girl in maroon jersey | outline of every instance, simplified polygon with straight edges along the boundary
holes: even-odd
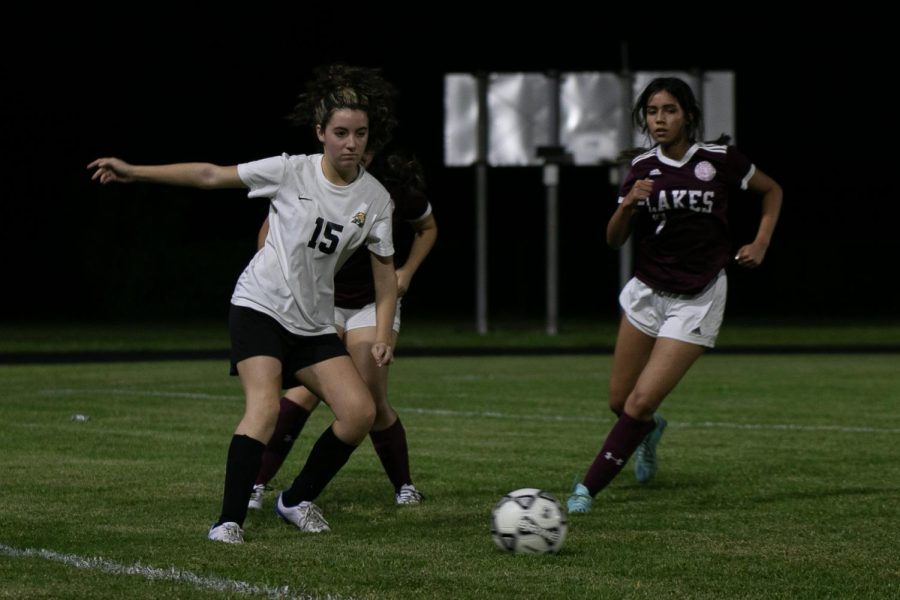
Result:
[[[732,243],[728,232],[727,209],[730,192],[736,188],[750,190],[762,196],[762,212],[756,236],[750,243],[740,246],[734,258],[739,266],[753,269],[763,262],[782,204],[782,188],[733,147],[695,142],[701,127],[701,110],[688,84],[677,78],[654,78],[640,96],[633,110],[633,122],[657,144],[634,159],[621,189],[618,207],[607,225],[607,243],[619,249],[633,233],[637,247],[634,278],[624,287],[619,299],[623,312],[616,344],[609,387],[609,407],[619,417],[581,483],[576,483],[567,503],[569,513],[589,513],[593,497],[619,473],[631,455],[635,453],[635,477],[644,484],[657,472],[656,447],[667,424],[655,411],[707,347],[714,347],[723,316],[728,283],[724,269],[732,256]]]
[[[374,296],[370,261],[366,252],[357,252],[347,260],[335,277],[335,314],[336,326],[355,364],[375,399],[376,415],[370,435],[375,450],[394,489],[395,502],[399,505],[419,504],[424,497],[413,484],[410,472],[406,434],[398,415],[388,400],[388,367],[377,365],[370,355],[371,346],[375,343]],[[414,275],[436,242],[437,228],[430,204],[424,193],[424,178],[420,164],[414,159],[398,154],[371,161],[373,154],[367,154],[365,165],[389,191],[394,204],[394,223],[407,222],[415,235],[404,265],[396,269],[398,296],[402,297],[408,289]],[[305,387],[287,389],[280,402],[280,412],[275,431],[266,448],[259,473],[248,503],[248,508],[261,509],[266,486],[278,471],[311,413],[319,404],[320,400]],[[395,347],[400,326],[399,300],[393,327],[393,343]],[[258,244],[262,246],[268,231],[268,219],[260,230]]]

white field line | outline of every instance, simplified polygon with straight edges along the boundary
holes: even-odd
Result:
[[[900,433],[900,428],[882,428],[858,426],[782,424],[774,423],[759,424],[709,421],[691,422],[669,420],[669,426],[680,428],[727,429],[771,431],[795,431],[851,433],[881,433],[896,434]],[[512,414],[493,411],[472,411],[441,409],[434,409],[394,406],[396,410],[403,413],[465,418],[481,418],[522,421],[611,423],[613,418],[608,418],[562,415],[546,415]],[[117,389],[46,389],[39,393],[49,395],[84,394],[201,399],[236,400],[240,398],[233,395],[218,395],[176,392],[163,392]]]
[[[317,596],[292,591],[288,586],[276,587],[248,583],[243,581],[204,576],[172,567],[165,569],[146,566],[139,563],[127,565],[97,557],[86,557],[70,554],[64,554],[45,549],[17,548],[0,543],[0,554],[16,558],[38,558],[64,564],[71,567],[92,571],[98,571],[115,575],[137,575],[149,580],[162,581],[170,581],[187,584],[197,588],[222,592],[264,596],[275,599],[306,600],[322,599],[335,600],[351,600],[347,597],[335,595]]]

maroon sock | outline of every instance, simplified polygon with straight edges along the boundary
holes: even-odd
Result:
[[[398,416],[394,424],[383,430],[369,432],[375,450],[387,475],[394,487],[395,492],[399,492],[402,485],[412,483],[409,466],[408,449],[405,430]]]
[[[622,469],[644,438],[656,426],[654,421],[638,421],[623,412],[608,435],[600,451],[587,471],[583,483],[588,490],[593,497],[611,482]]]
[[[304,408],[285,398],[281,398],[279,415],[275,429],[263,455],[260,469],[256,479],[256,484],[268,484],[281,467],[311,413]]]

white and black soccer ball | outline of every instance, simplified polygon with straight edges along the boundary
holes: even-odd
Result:
[[[566,517],[560,504],[553,496],[539,489],[533,488],[523,488],[508,493],[496,504],[492,512],[491,532],[494,543],[502,550],[517,554],[533,554],[556,553],[562,547],[567,531]]]

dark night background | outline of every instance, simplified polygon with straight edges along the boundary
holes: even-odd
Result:
[[[475,318],[474,170],[443,168],[443,79],[445,72],[504,71],[617,71],[621,66],[621,43],[627,40],[632,70],[735,70],[737,85],[737,144],[757,165],[784,186],[785,208],[765,265],[753,273],[731,268],[729,316],[896,319],[900,314],[895,283],[900,246],[893,151],[898,112],[884,79],[898,53],[889,35],[870,35],[850,42],[833,24],[772,28],[757,22],[752,33],[738,34],[714,26],[714,34],[694,35],[684,25],[666,24],[641,36],[616,36],[621,27],[577,18],[489,21],[423,8],[424,14],[407,15],[420,25],[401,29],[367,21],[357,10],[302,16],[270,12],[256,17],[236,14],[227,22],[128,19],[117,24],[78,24],[59,14],[51,27],[23,17],[5,23],[22,41],[3,41],[3,179],[0,230],[6,260],[2,301],[3,320],[143,320],[183,318],[224,319],[233,283],[254,251],[256,233],[268,207],[238,191],[206,192],[147,185],[101,187],[91,181],[85,165],[96,157],[113,155],[138,164],[202,160],[226,165],[282,153],[317,152],[312,133],[290,128],[284,119],[314,66],[336,61],[382,67],[401,92],[396,147],[413,150],[424,164],[440,233],[437,247],[418,274],[405,305],[410,316]],[[493,169],[489,174],[490,314],[542,318],[544,309],[544,192],[540,169]],[[560,178],[561,259],[560,316],[616,317],[617,255],[602,242],[616,194],[605,168],[566,167]],[[736,241],[748,241],[755,230],[758,201],[737,202],[733,222]]]

